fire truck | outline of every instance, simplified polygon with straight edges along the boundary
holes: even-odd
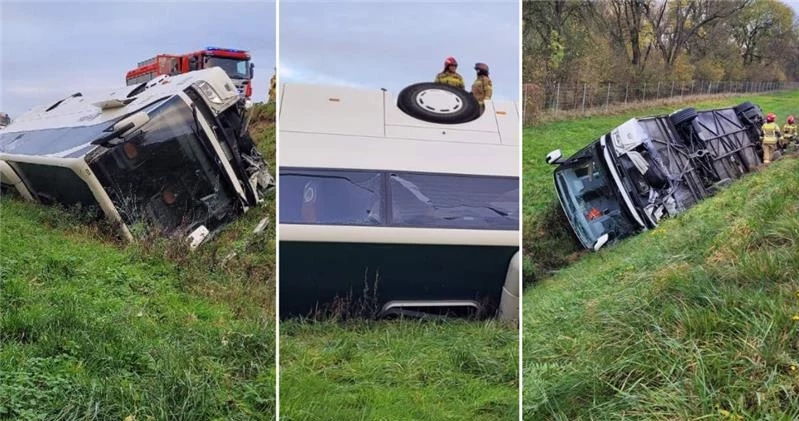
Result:
[[[250,99],[252,92],[251,81],[253,77],[254,64],[250,63],[251,55],[246,51],[242,50],[212,47],[208,47],[202,50],[187,54],[181,55],[160,54],[150,59],[139,62],[136,68],[126,73],[126,85],[137,85],[151,80],[160,75],[175,75],[213,67],[221,67],[234,82],[240,95]]]

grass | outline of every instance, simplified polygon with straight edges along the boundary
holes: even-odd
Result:
[[[454,319],[443,322],[424,322],[413,320],[374,321],[365,319],[344,321],[330,319],[322,321],[281,320],[280,325],[280,419],[284,421],[375,421],[518,420],[518,327],[492,320],[480,322]]]
[[[569,156],[628,119],[638,116],[666,114],[686,105],[701,109],[734,106],[749,100],[761,106],[765,112],[776,112],[781,126],[788,114],[799,114],[799,90],[765,95],[717,98],[682,104],[670,102],[666,105],[651,105],[635,109],[626,109],[613,114],[548,123],[525,128],[523,132],[523,224],[524,272],[525,281],[529,282],[551,276],[559,269],[577,260],[584,253],[570,229],[557,200],[552,175],[554,168],[545,163],[544,158],[551,150],[561,148],[564,158]]]
[[[73,211],[25,203],[11,196],[0,199],[0,380],[0,419],[29,420],[98,420],[223,419],[228,420],[275,419],[274,323],[274,222],[262,234],[251,234],[252,227],[263,217],[274,219],[274,197],[225,229],[216,239],[191,253],[177,242],[152,237],[131,245],[120,244],[102,223],[91,222]],[[261,150],[274,166],[274,128],[267,109],[261,111],[262,117],[253,121],[252,133]]]
[[[792,155],[727,187],[722,192],[655,229],[589,255],[528,287],[523,297],[524,322],[524,418],[528,420],[654,420],[691,419],[734,420],[755,419],[790,420],[799,418],[799,236],[799,159]],[[550,127],[551,133],[570,128],[585,139],[589,130],[598,135],[627,117],[610,116]],[[769,111],[775,110],[782,119],[799,97],[795,92],[750,98]],[[538,198],[525,203],[530,214],[547,207],[546,200]]]
[[[518,420],[518,332],[516,328],[496,321],[472,322],[461,320],[442,322],[426,322],[410,320],[385,322],[365,321],[349,321],[345,323],[330,320],[313,323],[293,321],[280,323],[280,388],[281,420],[347,421],[354,420],[387,421],[392,420]]]

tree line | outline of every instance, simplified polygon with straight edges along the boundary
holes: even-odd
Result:
[[[799,81],[799,25],[794,12],[788,5],[777,0],[618,0],[598,1],[576,0],[527,1],[523,5],[523,75],[525,83],[549,85],[556,83],[601,83],[705,80],[710,81]]]

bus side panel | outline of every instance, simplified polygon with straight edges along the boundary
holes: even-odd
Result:
[[[497,307],[510,260],[519,248],[514,246],[470,246],[436,245],[302,242],[280,241],[280,315],[284,317],[307,315],[317,309],[323,310],[333,302],[336,297],[349,297],[353,300],[367,299],[376,298],[375,310],[379,310],[386,302],[394,300],[475,300],[485,305],[487,311],[493,312]]]

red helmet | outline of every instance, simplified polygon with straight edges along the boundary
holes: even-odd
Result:
[[[451,66],[452,65],[457,66],[458,64],[455,58],[450,56],[451,57],[447,57],[444,62],[445,67]]]
[[[776,115],[773,113],[768,113],[766,117],[766,121],[769,122],[774,122],[776,118]]]
[[[795,118],[792,114],[791,116],[788,116],[787,121],[788,124],[794,124],[795,120]]]

